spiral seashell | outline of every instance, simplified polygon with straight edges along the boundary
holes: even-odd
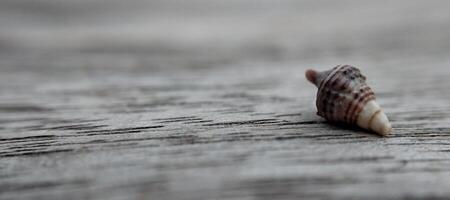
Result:
[[[317,114],[332,122],[341,122],[349,124],[355,124],[362,128],[371,130],[381,135],[386,136],[391,132],[392,128],[388,119],[375,100],[375,96],[373,91],[366,83],[366,77],[362,75],[359,69],[349,65],[339,65],[330,70],[320,72],[310,69],[306,71],[305,75],[307,79],[318,87],[316,102],[316,105],[318,110]]]

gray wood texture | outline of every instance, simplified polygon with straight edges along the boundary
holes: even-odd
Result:
[[[450,15],[448,1],[223,1],[196,0],[190,1],[48,0],[0,1],[0,130],[0,199],[313,199],[449,199],[450,195]],[[316,88],[305,80],[304,72],[307,68],[328,69],[338,64],[352,64],[362,70],[393,125],[393,134],[385,139],[358,129],[330,125],[317,116],[314,103]]]

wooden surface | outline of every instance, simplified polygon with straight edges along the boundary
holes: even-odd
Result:
[[[0,178],[0,199],[277,199],[344,199],[355,198],[378,199],[449,199],[450,194],[450,15],[446,1],[268,1],[219,1],[199,0],[182,2],[172,1],[110,1],[8,0],[0,2]],[[352,64],[362,69],[393,125],[393,134],[385,139],[361,130],[330,125],[317,116],[314,103],[316,88],[305,80],[304,72],[307,68],[328,69],[338,64]]]

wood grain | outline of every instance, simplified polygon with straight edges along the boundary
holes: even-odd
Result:
[[[450,195],[450,64],[449,53],[450,29],[448,3],[417,1],[336,2],[320,1],[216,1],[196,0],[191,2],[161,1],[84,1],[1,1],[0,10],[1,27],[11,27],[0,31],[0,199],[332,199],[364,198],[369,199],[448,199]],[[338,64],[353,64],[361,69],[393,125],[393,134],[385,138],[357,129],[329,124],[316,115],[314,101],[316,90],[303,76],[307,68],[328,69]]]

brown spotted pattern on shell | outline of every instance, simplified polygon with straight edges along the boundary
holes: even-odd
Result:
[[[382,135],[388,135],[391,131],[391,126],[387,118],[375,100],[375,95],[371,88],[366,83],[366,77],[361,74],[360,70],[355,67],[348,65],[339,65],[330,70],[319,72],[312,70],[307,70],[306,75],[307,79],[318,87],[317,98],[316,97],[317,114],[331,122],[341,122],[351,124],[355,124],[363,128],[371,130]]]

